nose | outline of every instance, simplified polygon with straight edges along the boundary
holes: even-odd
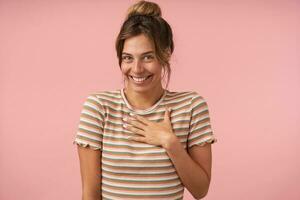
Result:
[[[144,69],[143,66],[142,62],[138,59],[137,58],[136,62],[133,63],[132,70],[134,73],[134,74],[138,74],[142,72],[143,72]]]

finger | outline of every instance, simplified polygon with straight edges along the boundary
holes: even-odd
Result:
[[[130,115],[134,118],[138,120],[144,124],[148,126],[151,122],[151,121],[144,117],[130,113]]]
[[[169,122],[170,120],[170,108],[166,107],[165,106],[164,120],[165,122]]]
[[[128,120],[128,118],[124,118],[123,120],[124,122],[136,127],[142,130],[145,130],[146,125],[139,121],[133,118],[129,118]]]
[[[123,127],[128,130],[134,133],[142,135],[145,135],[144,131],[135,127],[128,124],[123,124]]]
[[[134,141],[146,143],[146,138],[144,137],[131,136],[127,139],[131,140],[135,140]]]

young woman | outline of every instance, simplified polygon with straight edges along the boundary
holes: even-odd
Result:
[[[161,200],[165,199],[173,200],[182,198],[185,186],[196,199],[202,198],[207,194],[210,184],[212,159],[211,144],[217,141],[213,133],[210,122],[208,106],[204,98],[194,91],[175,92],[167,89],[171,71],[169,61],[174,48],[171,26],[162,18],[160,8],[157,4],[152,2],[140,1],[129,8],[127,17],[122,26],[116,41],[116,48],[120,69],[124,78],[124,88],[112,91],[95,92],[88,95],[82,109],[78,130],[73,144],[77,144],[82,182],[82,196],[83,200],[102,199],[157,199]],[[161,84],[167,74],[168,79],[165,89]]]

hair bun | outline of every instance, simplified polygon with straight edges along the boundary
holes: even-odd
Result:
[[[129,8],[127,12],[127,16],[126,19],[127,19],[132,16],[137,15],[143,15],[155,17],[161,17],[162,15],[161,10],[158,4],[151,2],[142,0],[134,4],[130,7]]]

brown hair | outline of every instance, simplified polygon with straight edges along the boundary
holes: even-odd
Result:
[[[117,52],[117,56],[119,60],[119,65],[121,68],[122,58],[122,53],[124,45],[125,40],[131,37],[136,36],[140,34],[145,34],[153,43],[155,48],[155,52],[157,57],[159,61],[162,65],[164,70],[164,77],[167,72],[167,76],[168,74],[166,88],[167,88],[169,83],[171,71],[170,65],[169,61],[170,57],[174,50],[173,36],[171,27],[162,17],[161,10],[158,4],[151,2],[142,0],[138,2],[133,5],[128,9],[126,18],[117,37],[115,47]]]

